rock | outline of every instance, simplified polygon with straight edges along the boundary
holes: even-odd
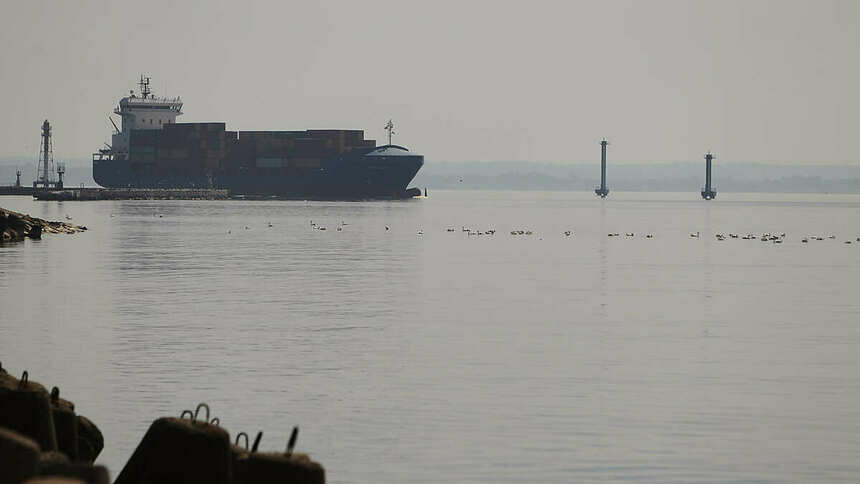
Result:
[[[259,433],[251,453],[239,455],[236,461],[236,471],[234,482],[238,484],[265,484],[269,483],[324,484],[325,476],[323,467],[309,458],[306,454],[299,454],[293,453],[298,434],[298,427],[294,427],[286,447],[286,451],[282,453],[260,453],[256,452],[260,437]]]
[[[64,465],[70,463],[68,456],[58,451],[49,451],[47,452],[41,452],[39,459],[39,465],[40,469],[49,468],[52,466]]]
[[[166,417],[155,420],[116,479],[115,484],[162,483],[167,484],[193,482],[217,484],[227,484],[232,482],[232,465],[231,446],[228,433],[223,429],[204,420],[199,421],[188,419]]]
[[[256,452],[263,433],[259,431],[256,437],[253,446],[249,448],[249,441],[248,436],[244,431],[237,434],[235,443],[231,447],[233,479],[233,483],[241,483],[245,482],[243,471],[249,455],[253,452]],[[241,437],[244,437],[244,447],[240,446]]]
[[[115,484],[183,483],[196,482],[217,484],[248,483],[260,484],[273,483],[325,484],[324,468],[304,454],[293,453],[299,429],[294,428],[284,453],[258,453],[257,449],[262,436],[260,431],[249,450],[248,434],[241,433],[243,447],[238,437],[235,445],[231,445],[228,432],[216,424],[217,418],[210,421],[208,405],[200,404],[206,411],[205,419],[197,420],[197,412],[184,411],[182,415],[193,414],[192,418],[161,418],[154,421],[116,479]],[[0,484],[25,482],[38,483],[110,484],[107,468],[92,465],[104,446],[104,439],[98,428],[88,418],[76,414],[73,402],[60,398],[60,390],[55,386],[49,394],[42,385],[30,381],[26,370],[20,380],[8,373],[0,363]]]
[[[53,387],[50,396],[52,416],[53,418],[58,449],[69,457],[72,462],[79,460],[78,443],[78,420],[74,410],[74,404],[59,397],[59,391],[58,387]]]
[[[79,479],[69,478],[65,477],[51,476],[40,477],[26,480],[23,484],[87,484],[86,482]]]
[[[93,463],[104,447],[104,439],[102,434],[96,425],[87,418],[81,415],[77,415],[78,461]]]
[[[11,397],[7,394],[20,388],[48,397],[54,437],[56,448],[47,450],[59,450],[75,462],[93,463],[104,447],[104,438],[97,426],[87,418],[81,415],[75,415],[75,403],[59,397],[59,388],[54,387],[50,393],[39,383],[28,380],[24,383],[10,374],[0,364],[0,426],[8,418],[3,411],[3,399],[16,398],[27,398],[43,401],[42,397],[31,396],[27,397]],[[23,429],[17,431],[35,439],[36,432],[47,433],[47,429],[39,430],[31,424],[24,422],[18,422],[19,426],[11,425],[7,426],[14,429]],[[27,412],[32,412],[35,408],[27,408]]]
[[[306,454],[296,453],[289,455],[282,453],[258,453],[249,453],[242,464],[241,481],[236,479],[235,483],[254,484],[281,483],[310,484],[324,484],[326,479],[323,467],[309,458]]]
[[[30,382],[28,372],[24,371],[21,379],[19,379],[10,374],[4,369],[0,368],[0,389],[4,388],[9,390],[26,389],[40,392],[47,396],[49,395],[45,387],[39,383],[31,380]]]
[[[48,392],[39,383],[29,382],[27,371],[25,371],[21,380],[10,379],[6,373],[0,381],[0,426],[6,427],[33,439],[40,447],[42,451],[57,451],[57,443]]]
[[[37,476],[39,468],[39,458],[40,450],[35,441],[14,431],[4,428],[0,428],[0,483],[18,483],[31,477]]]
[[[13,389],[18,386],[18,379],[8,373],[5,368],[2,367],[2,362],[0,362],[0,388],[4,388]]]
[[[10,211],[0,208],[0,241],[18,241],[28,237],[35,239],[39,239],[43,233],[74,233],[86,230],[86,227],[60,222],[53,222]]]
[[[42,227],[41,225],[33,225],[27,233],[26,235],[28,238],[35,239],[41,239]]]
[[[90,464],[80,463],[54,463],[56,464],[43,465],[39,472],[43,476],[62,477],[79,479],[88,484],[110,484],[109,474],[106,468],[102,466],[94,466]]]

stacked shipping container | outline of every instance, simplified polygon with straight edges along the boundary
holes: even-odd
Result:
[[[365,140],[362,130],[257,131],[225,131],[225,123],[175,123],[164,125],[160,130],[131,130],[129,160],[134,173],[145,175],[164,176],[195,176],[210,177],[220,172],[230,175],[243,174],[301,174],[307,170],[320,168],[325,160],[358,149],[373,149],[377,143],[373,140]]]

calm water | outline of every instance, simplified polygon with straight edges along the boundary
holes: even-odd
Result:
[[[107,447],[99,460],[116,475],[155,416],[174,415],[205,400],[230,432],[264,430],[263,449],[282,449],[293,424],[301,425],[298,447],[324,463],[330,482],[587,482],[591,481],[706,482],[857,481],[860,476],[860,290],[860,244],[843,244],[860,236],[860,196],[724,194],[707,204],[692,194],[614,193],[604,202],[586,193],[436,192],[428,199],[403,202],[347,203],[263,201],[38,202],[16,197],[0,197],[0,206],[56,220],[68,215],[91,231],[0,246],[0,361],[14,373],[28,368],[33,379],[55,385],[104,431]],[[737,239],[715,241],[714,233],[787,233],[782,245]],[[495,236],[468,236],[459,228],[497,229]],[[800,243],[802,235],[837,235],[837,239]],[[533,236],[511,236],[513,229],[533,230]],[[329,230],[312,230],[311,219]]]

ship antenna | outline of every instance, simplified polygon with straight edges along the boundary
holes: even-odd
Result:
[[[142,98],[146,99],[151,93],[149,86],[151,78],[141,75],[139,84],[140,86]]]
[[[392,122],[391,118],[385,126],[385,128],[388,132],[388,142],[389,140],[388,146],[392,145],[392,137],[394,133],[395,135],[393,120]]]

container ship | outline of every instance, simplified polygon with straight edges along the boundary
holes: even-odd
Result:
[[[120,100],[114,112],[122,118],[120,127],[111,119],[114,129],[110,144],[93,155],[93,179],[105,188],[202,188],[225,189],[233,196],[269,196],[283,198],[345,200],[407,198],[421,191],[406,187],[423,165],[423,156],[391,143],[393,123],[387,123],[388,145],[377,146],[374,140],[365,139],[363,130],[317,129],[301,131],[227,131],[225,123],[177,123],[176,118],[182,114],[183,103],[180,98],[155,97],[150,90],[150,78],[141,76],[138,95],[132,91]]]

